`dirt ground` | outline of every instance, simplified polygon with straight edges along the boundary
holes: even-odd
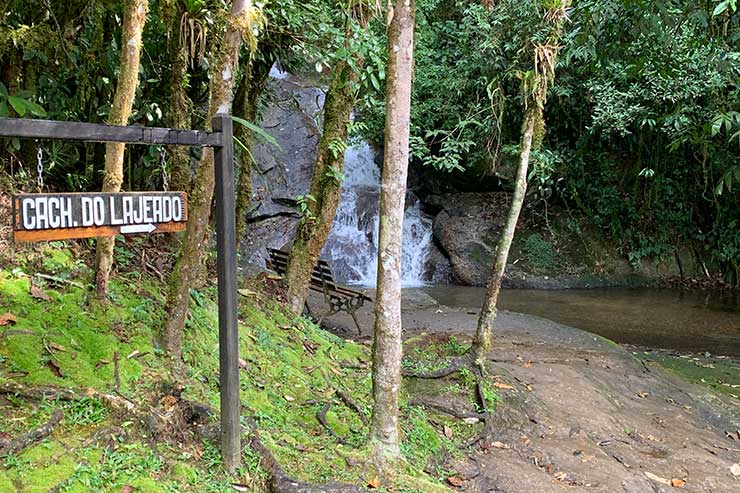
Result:
[[[642,363],[621,347],[597,336],[536,317],[503,311],[499,316],[495,348],[490,354],[492,378],[503,385],[498,387],[502,399],[495,412],[496,446],[471,449],[467,457],[453,466],[457,475],[465,480],[459,489],[471,492],[664,492],[680,490],[698,492],[740,492],[740,476],[733,475],[733,465],[740,462],[740,403],[705,388],[688,383],[657,366]],[[406,336],[440,332],[460,334],[461,338],[469,338],[475,327],[477,314],[473,311],[442,306],[422,294],[404,301],[404,324]],[[345,337],[369,339],[372,328],[372,306],[367,306],[357,312],[362,334],[358,336],[351,318],[343,314],[324,318],[324,325]],[[436,396],[447,405],[470,411],[470,403],[447,396]],[[310,305],[317,314],[324,306],[320,296],[310,298]]]

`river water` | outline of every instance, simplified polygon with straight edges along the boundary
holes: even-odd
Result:
[[[698,291],[687,291],[660,289],[633,289],[611,288],[605,289],[571,290],[502,290],[498,308],[542,317],[600,335],[619,343],[689,352],[708,352],[719,355],[740,356],[740,294],[726,294]],[[478,311],[483,301],[484,289],[458,286],[429,286],[418,289],[441,304]]]

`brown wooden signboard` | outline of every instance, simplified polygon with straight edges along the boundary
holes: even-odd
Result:
[[[183,192],[131,192],[127,193],[73,193],[51,194],[19,194],[13,196],[13,214],[14,240],[19,241],[36,241],[108,236],[121,234],[158,233],[180,231],[186,227],[188,213],[187,206],[187,194]]]

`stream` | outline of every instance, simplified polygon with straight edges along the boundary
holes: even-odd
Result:
[[[607,289],[569,290],[503,290],[499,302],[500,309],[538,316],[597,334],[619,343],[689,352],[707,352],[719,355],[740,356],[740,295],[736,293],[724,293],[642,288],[637,289],[611,288]],[[478,311],[481,307],[485,292],[482,288],[442,285],[416,288],[442,305]]]

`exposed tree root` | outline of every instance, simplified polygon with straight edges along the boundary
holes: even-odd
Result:
[[[55,409],[51,417],[47,423],[36,428],[12,440],[0,439],[0,457],[15,454],[22,451],[36,442],[48,437],[63,419],[63,414],[61,410]]]
[[[0,385],[0,394],[10,394],[27,399],[34,400],[53,400],[72,401],[82,399],[86,397],[98,399],[114,409],[123,410],[130,412],[136,411],[136,405],[126,398],[116,395],[103,393],[91,388],[82,389],[59,388],[51,386],[33,386],[21,385],[14,382],[2,382]]]
[[[486,399],[483,390],[484,381],[483,380],[484,373],[479,367],[474,367],[473,372],[476,377],[476,395],[479,407],[483,410],[482,416],[483,425],[484,423],[483,430],[475,437],[460,448],[468,448],[482,441],[488,440],[489,437],[492,437],[494,432],[492,414],[487,405]]]
[[[249,446],[262,457],[261,466],[270,474],[269,489],[270,493],[365,493],[367,490],[358,486],[340,483],[331,483],[324,485],[315,485],[292,479],[286,474],[271,452],[264,445],[261,441],[258,433],[256,425],[252,419],[248,419],[251,432],[249,439]]]
[[[339,436],[331,427],[328,422],[326,416],[331,406],[331,401],[328,401],[317,414],[317,419],[322,426],[340,443],[344,445],[346,444],[346,441]]]
[[[359,418],[365,426],[369,426],[369,422],[367,418],[362,410],[359,406],[351,397],[346,391],[340,389],[336,389],[337,394],[344,403],[348,407],[353,410],[358,414]]]
[[[464,355],[456,358],[450,359],[448,365],[441,369],[424,373],[404,372],[404,376],[415,378],[428,379],[437,379],[446,377],[458,372],[464,368],[470,369],[476,377],[476,399],[480,409],[484,412],[480,413],[472,413],[469,415],[462,415],[451,409],[438,405],[426,403],[420,404],[460,419],[472,417],[480,419],[484,423],[483,430],[475,437],[460,448],[468,448],[476,444],[493,436],[492,414],[488,408],[483,390],[483,382],[485,371],[485,367],[476,363],[472,352],[469,352]]]

